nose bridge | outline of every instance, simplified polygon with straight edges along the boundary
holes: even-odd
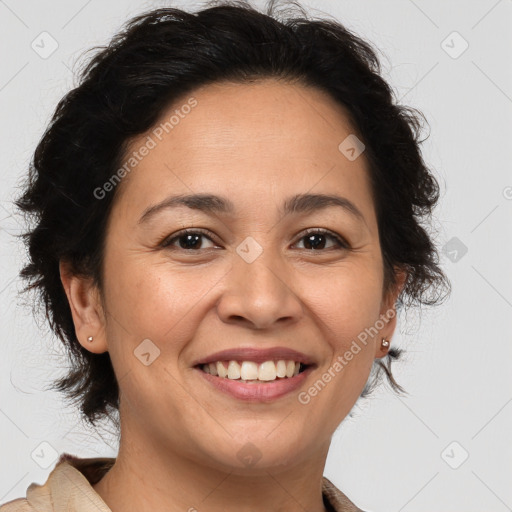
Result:
[[[290,293],[290,290],[284,290],[286,287],[286,270],[276,250],[272,249],[268,243],[269,237],[264,238],[259,237],[260,243],[251,237],[247,237],[237,248],[237,257],[233,264],[239,276],[243,277],[243,284],[246,288],[245,293],[249,295],[271,292],[276,300],[282,298],[283,292]]]
[[[239,275],[243,276],[247,294],[250,295],[252,290],[256,294],[272,292],[273,297],[277,299],[282,295],[284,291],[288,292],[286,282],[286,273],[283,266],[279,260],[279,256],[275,252],[270,249],[266,249],[252,261],[248,261],[241,257],[240,260],[235,262],[234,266],[240,270]]]
[[[243,318],[258,328],[267,327],[278,320],[284,318],[293,318],[298,319],[302,314],[302,307],[300,301],[292,287],[288,284],[289,276],[286,265],[275,251],[269,248],[265,248],[249,237],[237,247],[232,268],[227,277],[229,281],[223,297],[218,305],[219,313],[224,321]]]

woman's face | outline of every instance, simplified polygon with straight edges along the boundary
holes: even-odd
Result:
[[[121,419],[126,439],[159,450],[168,450],[212,467],[241,471],[295,464],[319,455],[325,456],[333,433],[350,410],[365,386],[374,358],[386,355],[380,348],[381,337],[391,338],[395,322],[377,322],[393,306],[396,295],[383,298],[383,264],[365,157],[348,137],[353,133],[342,108],[321,91],[269,81],[243,85],[219,84],[203,87],[170,108],[155,127],[132,142],[126,159],[135,158],[122,182],[109,220],[104,259],[104,316],[84,327],[82,339],[94,333],[94,351],[109,351],[121,391]],[[311,362],[305,375],[259,383],[236,384],[234,391],[218,389],[219,376],[207,375],[195,365],[220,351],[245,348],[266,350],[279,347],[302,352]],[[215,200],[170,204],[172,197],[200,194],[219,197]],[[302,195],[324,195],[344,197],[345,207],[313,198],[299,200]],[[263,360],[300,359],[277,353],[273,357],[262,354]],[[243,361],[261,361],[248,354],[233,358]],[[231,203],[232,209],[219,208],[221,202]],[[179,232],[186,228],[194,232],[188,237]],[[255,370],[250,363],[245,371]]]

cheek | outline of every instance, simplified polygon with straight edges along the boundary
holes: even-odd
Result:
[[[303,296],[319,327],[337,350],[343,350],[347,343],[350,345],[350,340],[374,324],[379,317],[381,306],[382,277],[376,265],[348,261],[341,266],[317,273],[314,280],[311,275],[304,274],[298,278],[299,286],[304,291]]]
[[[110,270],[106,275],[105,288],[108,293],[106,298],[113,319],[110,323],[113,329],[124,338],[131,338],[131,343],[136,345],[147,338],[152,340],[164,354],[174,353],[180,349],[180,340],[189,340],[193,335],[194,326],[192,321],[208,300],[216,285],[220,284],[227,269],[213,266],[196,267],[192,266],[180,268],[169,261],[157,260],[146,254],[142,254],[126,257],[113,251],[107,265]]]

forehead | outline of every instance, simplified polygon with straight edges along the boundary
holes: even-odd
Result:
[[[182,139],[187,139],[188,147],[198,150],[220,150],[242,156],[245,149],[254,150],[257,146],[266,149],[273,158],[280,155],[284,158],[307,156],[320,156],[327,147],[331,155],[338,155],[338,139],[355,131],[348,121],[348,111],[326,93],[316,88],[269,79],[251,83],[240,84],[225,82],[206,85],[183,97],[164,113],[157,124],[164,128],[172,113],[184,108],[185,104],[192,96],[197,104],[189,113],[181,116],[178,124],[171,129],[177,144]],[[281,146],[283,151],[271,152]]]
[[[252,83],[237,84],[224,82],[201,87],[175,101],[149,131],[131,142],[127,156],[145,144],[152,147],[128,176],[127,191],[133,204],[148,202],[148,196],[157,201],[172,193],[213,192],[222,190],[224,195],[240,199],[249,207],[252,199],[261,197],[310,191],[327,193],[337,191],[345,195],[359,196],[358,202],[368,202],[370,194],[366,163],[364,154],[354,160],[348,159],[340,150],[340,144],[355,133],[344,108],[326,93],[315,88],[272,80],[265,80]],[[261,203],[252,207],[261,208]],[[147,205],[139,204],[144,209]]]

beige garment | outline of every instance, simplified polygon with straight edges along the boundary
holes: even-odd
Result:
[[[19,498],[6,503],[0,506],[0,512],[112,512],[92,486],[110,469],[115,462],[115,458],[80,458],[64,452],[60,457],[56,465],[43,485],[32,483],[27,489],[26,498]],[[323,476],[322,489],[325,507],[330,512],[363,512],[358,508],[326,478]]]

